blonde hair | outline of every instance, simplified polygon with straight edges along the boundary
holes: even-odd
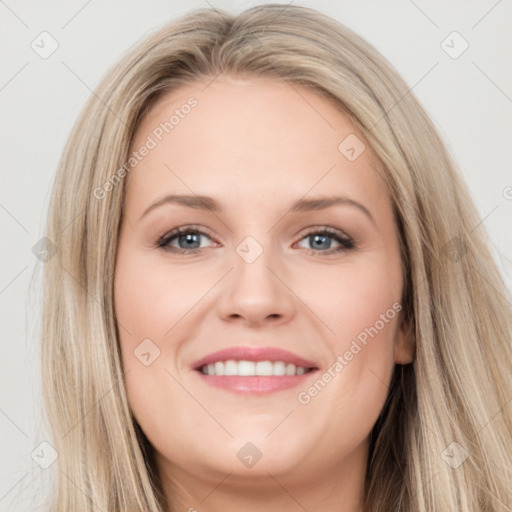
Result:
[[[510,297],[488,248],[489,241],[462,178],[429,117],[398,73],[370,44],[336,21],[309,8],[271,4],[255,7],[235,16],[213,9],[198,9],[164,26],[128,53],[108,73],[82,111],[65,148],[54,183],[48,215],[46,236],[58,246],[58,253],[45,264],[42,333],[42,383],[45,408],[59,458],[58,484],[50,506],[54,511],[163,511],[163,494],[153,461],[152,449],[130,411],[125,391],[113,297],[114,262],[126,179],[119,178],[100,199],[94,191],[111,180],[128,159],[133,136],[144,114],[164,93],[198,80],[210,80],[221,73],[271,77],[309,88],[333,101],[351,120],[361,138],[367,141],[377,158],[391,198],[399,231],[405,280],[402,323],[416,344],[413,364],[396,367],[386,404],[372,432],[366,479],[366,510],[417,512],[503,511],[512,505],[511,347],[512,329]],[[454,448],[464,461],[456,468],[445,461]]]

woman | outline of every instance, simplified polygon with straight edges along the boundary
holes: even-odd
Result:
[[[511,311],[505,287],[487,247],[488,241],[466,187],[426,113],[390,64],[373,47],[342,25],[308,8],[265,4],[234,17],[212,9],[197,10],[161,29],[133,50],[109,72],[78,120],[63,155],[52,195],[46,235],[60,250],[46,265],[43,331],[43,392],[61,471],[52,510],[221,510],[466,511],[503,511],[512,506]]]

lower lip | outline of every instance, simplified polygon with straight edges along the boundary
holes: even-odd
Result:
[[[196,372],[207,384],[241,394],[262,394],[275,392],[295,387],[302,384],[318,371],[316,369],[300,375],[290,376],[213,376],[204,374],[198,371]]]

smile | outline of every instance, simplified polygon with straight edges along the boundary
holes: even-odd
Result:
[[[211,354],[193,363],[192,368],[204,383],[236,393],[249,394],[260,394],[289,389],[303,384],[305,379],[309,379],[318,369],[315,363],[288,351],[275,347],[257,347],[239,346],[228,348]]]

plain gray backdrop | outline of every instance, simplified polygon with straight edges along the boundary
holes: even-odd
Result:
[[[0,468],[0,510],[21,512],[35,509],[53,479],[57,464],[45,469],[37,461],[37,454],[46,448],[39,443],[52,440],[41,428],[40,413],[39,324],[40,304],[39,293],[41,264],[32,249],[42,237],[49,195],[61,152],[79,111],[107,70],[132,46],[164,23],[194,8],[211,6],[236,13],[262,2],[207,0],[184,2],[172,0],[125,2],[118,0],[28,1],[0,0],[1,49],[0,103],[2,109],[0,215],[2,231],[0,289],[2,336],[0,414],[2,461]],[[340,21],[372,43],[399,71],[427,110],[465,177],[483,222],[476,229],[486,229],[490,234],[491,248],[508,287],[512,291],[512,64],[512,30],[512,4],[511,0],[448,1],[404,0],[372,1],[325,0],[292,3],[312,7]]]

